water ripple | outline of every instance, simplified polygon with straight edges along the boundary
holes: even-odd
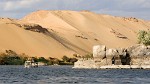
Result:
[[[23,66],[0,66],[0,84],[150,84],[150,70],[146,70],[130,69],[119,69],[107,70],[89,69],[72,69],[72,66],[49,66],[34,68],[25,69]]]

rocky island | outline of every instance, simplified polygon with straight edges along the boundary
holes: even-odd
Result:
[[[104,45],[97,45],[93,47],[93,58],[83,58],[79,59],[76,63],[75,61],[74,68],[87,68],[91,69],[89,68],[104,69],[123,69],[123,68],[127,69],[131,68],[130,69],[136,68],[137,69],[150,69],[150,46],[147,46],[139,44],[137,45],[131,46],[127,48],[108,48]]]

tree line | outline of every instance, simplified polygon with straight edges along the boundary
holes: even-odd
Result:
[[[66,56],[63,56],[62,59],[55,58],[51,57],[47,58],[41,57],[33,57],[29,56],[24,53],[20,54],[17,54],[15,51],[11,50],[6,50],[5,52],[1,53],[0,54],[0,65],[23,65],[24,64],[27,59],[28,61],[28,58],[30,58],[34,60],[34,62],[41,62],[45,64],[46,65],[52,65],[56,64],[61,65],[72,65],[78,60],[75,58],[70,58]]]

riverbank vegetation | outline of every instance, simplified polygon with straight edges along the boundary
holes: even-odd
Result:
[[[150,45],[150,30],[147,31],[141,30],[138,32],[138,43],[140,43],[146,45]]]
[[[37,62],[44,63],[46,65],[56,65],[54,64],[61,65],[72,65],[78,60],[74,57],[75,58],[70,58],[66,56],[63,56],[62,59],[53,58],[51,57],[47,58],[41,57],[35,57],[29,56],[24,53],[22,54],[17,54],[15,51],[9,50],[4,51],[6,52],[0,53],[0,65],[23,65],[26,60],[31,59],[35,61],[33,62]]]

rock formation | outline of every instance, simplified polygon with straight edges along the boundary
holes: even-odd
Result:
[[[106,53],[106,46],[104,45],[96,45],[98,46],[94,46],[93,49],[93,57],[96,58],[101,58],[101,59],[105,57]]]
[[[150,68],[150,60],[149,62],[150,58],[150,46],[140,45],[136,45],[129,47],[125,49],[126,48],[112,49],[106,48],[106,46],[104,45],[97,45],[93,47],[93,58],[91,59],[81,59],[76,62],[74,66],[76,68]]]
[[[128,48],[128,51],[132,60],[131,59],[131,64],[134,65],[138,64],[141,65],[149,65],[150,63],[149,61],[150,57],[150,46],[138,45],[134,46],[132,46]]]

